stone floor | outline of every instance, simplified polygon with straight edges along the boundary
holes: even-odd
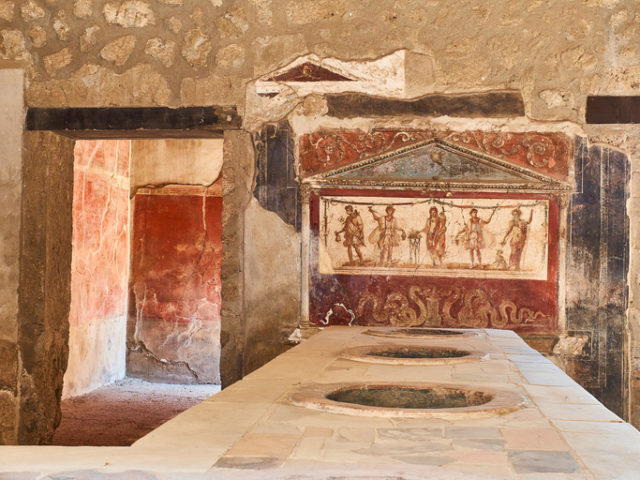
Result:
[[[62,446],[128,446],[145,435],[182,412],[220,391],[220,385],[182,385],[158,383],[150,383],[140,379],[126,378],[113,384],[102,387],[87,394],[62,400],[62,421],[55,433],[52,444]]]
[[[452,341],[456,347],[488,352],[487,360],[450,364],[403,366],[357,362],[339,358],[346,348],[368,345],[391,344],[400,340],[365,335],[360,327],[331,327],[303,342],[230,387],[181,414],[128,447],[0,447],[0,469],[22,480],[41,478],[47,473],[52,478],[131,478],[136,475],[147,480],[171,478],[262,479],[424,479],[501,479],[539,480],[640,479],[640,433],[601,405],[598,401],[511,331],[479,330],[478,335],[452,340],[410,340],[419,344],[443,345]],[[511,391],[525,398],[522,407],[508,413],[473,416],[420,418],[356,416],[292,405],[292,394],[311,386],[355,382],[372,384],[434,382]]]

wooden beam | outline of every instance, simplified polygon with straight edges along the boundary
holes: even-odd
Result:
[[[78,138],[145,138],[216,137],[221,136],[224,130],[237,129],[241,127],[242,120],[238,115],[235,107],[183,107],[179,108],[155,107],[127,108],[27,108],[26,129],[30,131],[52,131]]]

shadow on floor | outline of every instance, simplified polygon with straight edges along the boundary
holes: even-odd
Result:
[[[220,391],[220,385],[183,385],[152,383],[137,379],[127,378],[110,385],[102,387],[85,395],[62,400],[62,421],[55,433],[52,444],[62,446],[128,446],[154,429],[191,407]]]

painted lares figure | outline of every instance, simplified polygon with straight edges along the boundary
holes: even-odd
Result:
[[[430,207],[429,214],[424,229],[422,230],[426,235],[426,246],[432,260],[433,266],[442,266],[446,246],[446,240],[445,236],[446,232],[446,218],[443,207],[442,213],[438,213],[437,207]]]
[[[386,216],[379,215],[374,211],[372,206],[369,206],[369,210],[378,225],[369,236],[369,241],[377,246],[380,251],[379,264],[389,266],[392,264],[393,251],[394,247],[399,246],[400,242],[400,237],[403,241],[406,237],[405,231],[397,225],[397,221],[394,216],[395,209],[392,205],[388,205],[385,210]]]
[[[461,238],[463,239],[465,248],[469,250],[471,262],[471,268],[478,268],[482,267],[481,249],[485,247],[485,241],[483,233],[483,227],[490,222],[495,213],[495,208],[492,212],[490,216],[486,221],[478,217],[478,210],[475,208],[471,208],[469,221],[461,231],[456,235],[455,240],[457,244]],[[475,259],[475,258],[477,258],[477,265]]]
[[[527,236],[528,228],[532,221],[533,209],[531,210],[529,220],[526,221],[521,218],[521,212],[519,208],[517,208],[512,211],[512,219],[509,225],[509,227],[502,241],[502,245],[505,245],[508,237],[511,236],[510,241],[510,246],[511,250],[509,260],[509,270],[520,270],[520,263]]]
[[[335,238],[337,242],[341,242],[340,234],[344,233],[344,239],[343,244],[347,249],[349,260],[349,265],[354,265],[353,250],[357,255],[359,264],[363,264],[363,257],[360,249],[364,244],[364,236],[363,221],[358,211],[350,205],[345,206],[346,217],[343,221],[343,226],[341,230],[335,232]]]

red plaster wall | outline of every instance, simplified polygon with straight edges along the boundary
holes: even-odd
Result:
[[[158,190],[141,190],[136,194],[134,205],[128,345],[129,350],[127,367],[129,374],[157,381],[178,382],[219,383],[219,342],[221,291],[220,270],[221,266],[222,200],[219,187],[220,180],[217,185],[207,190],[189,187],[174,187]]]
[[[70,355],[69,364],[65,377],[65,396],[75,395],[99,386],[123,375],[125,358],[124,351],[127,296],[129,182],[130,142],[116,140],[100,141],[78,141],[75,146],[73,216],[72,290],[70,312]]]

